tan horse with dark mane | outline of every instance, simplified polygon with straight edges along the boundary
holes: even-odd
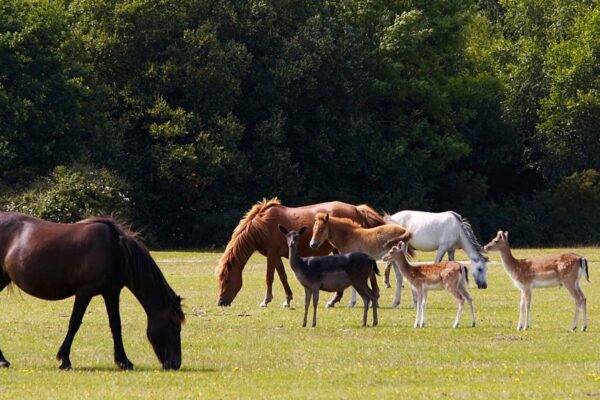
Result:
[[[309,246],[313,249],[317,249],[325,243],[329,243],[342,253],[357,252],[365,253],[376,260],[380,259],[396,244],[400,241],[408,242],[411,238],[411,232],[398,224],[386,224],[374,227],[365,228],[350,219],[331,215],[326,212],[320,212],[315,217],[312,236]],[[394,262],[394,270],[396,274],[397,282],[396,293],[392,308],[398,307],[401,299],[402,276],[397,265]],[[339,292],[326,306],[333,307],[341,298],[343,293]],[[356,294],[353,289],[350,306],[354,306],[356,299]],[[413,249],[409,247],[410,255],[414,253]]]
[[[288,308],[293,297],[281,257],[288,257],[288,248],[285,238],[279,231],[278,224],[293,227],[308,226],[307,235],[303,235],[298,244],[298,254],[303,257],[325,255],[332,253],[333,247],[330,243],[325,243],[317,249],[310,249],[309,242],[312,232],[312,226],[317,212],[326,212],[331,215],[348,218],[365,227],[374,227],[384,224],[382,216],[366,205],[357,206],[337,201],[292,208],[283,206],[277,198],[260,201],[250,209],[235,229],[216,270],[219,284],[219,294],[218,305],[223,306],[229,306],[242,286],[242,272],[250,256],[256,251],[267,257],[267,269],[266,274],[267,292],[261,306],[265,306],[273,299],[272,288],[275,269],[279,276],[286,294],[286,299],[283,305]]]

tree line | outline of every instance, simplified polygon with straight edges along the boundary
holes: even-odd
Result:
[[[204,247],[224,245],[244,212],[256,201],[276,196],[290,206],[333,200],[367,204],[390,213],[407,208],[438,211],[452,209],[469,218],[482,242],[500,228],[510,230],[517,245],[590,244],[600,240],[600,1],[580,0],[361,0],[3,0],[0,9],[0,208],[58,221],[75,221],[100,212],[113,212],[140,230],[153,246]]]

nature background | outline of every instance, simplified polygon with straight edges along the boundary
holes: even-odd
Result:
[[[369,204],[378,210],[392,212],[407,208],[440,211],[452,208],[470,219],[483,243],[499,228],[508,229],[516,245],[594,244],[600,242],[600,6],[600,1],[546,0],[299,1],[285,0],[3,0],[0,4],[0,208],[5,211],[19,211],[56,221],[74,221],[102,211],[112,212],[141,231],[150,246],[207,248],[224,245],[245,210],[264,197],[277,196],[288,206],[333,200]]]

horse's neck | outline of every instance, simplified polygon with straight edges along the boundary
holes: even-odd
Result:
[[[339,246],[343,247],[349,240],[349,238],[356,235],[356,227],[341,220],[337,220],[330,219],[329,224],[330,224],[329,235],[328,239],[338,250],[342,250]]]
[[[463,226],[460,226],[459,238],[460,246],[467,254],[470,260],[475,261],[481,259],[482,257],[481,255],[470,240],[467,235],[463,230]]]
[[[143,275],[139,274],[132,276],[126,285],[133,294],[138,300],[148,315],[156,311],[164,309],[168,305],[169,299],[169,295],[172,291],[164,279],[160,280],[158,276]],[[175,296],[174,291],[172,297]]]

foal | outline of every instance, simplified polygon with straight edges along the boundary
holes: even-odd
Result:
[[[446,289],[458,300],[458,311],[453,327],[454,329],[459,325],[462,314],[465,299],[470,307],[471,313],[472,327],[476,325],[473,305],[471,297],[467,291],[464,283],[468,281],[468,271],[466,266],[453,261],[444,262],[414,266],[409,263],[406,258],[406,244],[400,240],[397,246],[393,246],[390,250],[382,259],[387,262],[395,261],[403,275],[415,289],[417,294],[417,314],[413,328],[424,327],[425,311],[428,290],[435,290]]]
[[[530,325],[531,292],[533,288],[544,287],[565,286],[575,301],[575,312],[572,330],[576,331],[579,314],[579,308],[583,308],[583,314],[581,330],[585,331],[587,327],[587,318],[586,299],[580,287],[580,278],[584,273],[589,283],[588,263],[585,258],[574,253],[568,253],[552,256],[547,256],[529,259],[517,259],[513,257],[508,240],[508,231],[498,231],[497,236],[484,247],[485,251],[498,250],[506,271],[513,281],[514,285],[521,290],[520,312],[517,330],[528,329]],[[523,319],[524,309],[526,317]]]
[[[305,287],[305,310],[302,327],[307,325],[307,315],[311,297],[312,296],[314,309],[312,327],[316,327],[316,315],[320,290],[332,292],[341,291],[352,285],[363,299],[364,305],[363,321],[362,326],[366,326],[369,304],[372,303],[373,313],[373,326],[378,325],[377,314],[379,291],[375,275],[379,273],[376,262],[364,253],[352,253],[315,257],[299,257],[297,251],[299,237],[306,232],[307,227],[304,226],[297,231],[289,231],[283,226],[279,225],[280,232],[285,235],[289,249],[289,258],[291,267],[300,283]],[[367,285],[370,278],[372,289]]]

